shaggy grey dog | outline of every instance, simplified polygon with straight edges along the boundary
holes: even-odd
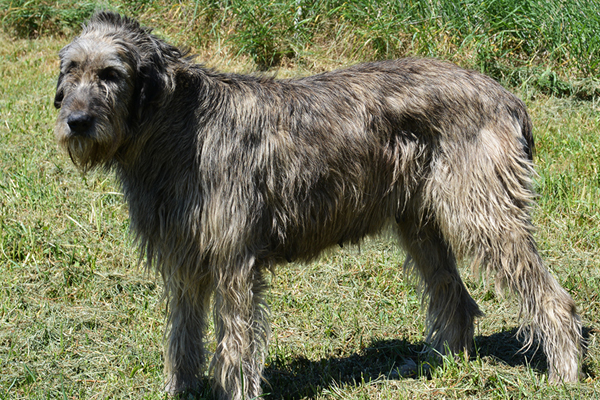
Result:
[[[482,314],[460,279],[456,261],[467,257],[520,297],[523,322],[530,326],[529,342],[540,339],[548,359],[550,381],[575,381],[578,377],[581,349],[581,328],[573,300],[544,267],[534,243],[529,212],[532,203],[533,145],[530,119],[522,102],[488,77],[437,60],[407,59],[366,64],[301,79],[287,80],[219,73],[195,64],[186,53],[164,42],[131,19],[103,11],[95,15],[77,38],[60,52],[61,66],[54,106],[60,109],[55,136],[81,170],[102,166],[116,172],[129,206],[131,227],[149,267],[158,269],[164,280],[169,310],[165,368],[169,393],[197,389],[208,365],[205,336],[209,308],[214,308],[217,346],[209,368],[214,377],[214,393],[222,399],[249,399],[261,394],[261,378],[269,334],[265,272],[286,261],[314,259],[323,249],[348,242],[354,243],[387,227],[395,230],[424,289],[427,308],[428,341],[438,352],[468,350],[473,340],[474,319]]]

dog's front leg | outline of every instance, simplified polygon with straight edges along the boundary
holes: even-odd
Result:
[[[258,266],[251,267],[245,266],[230,270],[219,277],[215,297],[215,326],[217,338],[217,347],[211,367],[214,375],[215,385],[214,390],[217,398],[230,400],[252,399],[260,396],[262,392],[261,385],[264,360],[270,335],[269,312],[264,296],[267,287],[262,268]]]

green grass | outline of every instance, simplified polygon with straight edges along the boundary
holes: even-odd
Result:
[[[72,0],[63,0],[58,2],[45,0],[0,0],[0,15],[3,28],[20,37],[38,37],[42,35],[53,34],[60,34],[65,35],[72,34],[91,14],[99,5],[99,2],[92,2]]]
[[[359,60],[392,58],[410,54],[444,58],[459,62],[514,85],[526,82],[547,93],[585,97],[597,95],[600,70],[600,14],[596,0],[410,0],[406,1],[372,0],[343,1],[339,0],[308,1],[304,0],[192,0],[98,1],[0,0],[0,20],[3,29],[21,37],[36,37],[43,34],[70,35],[96,8],[108,8],[123,11],[177,37],[179,41],[198,48],[220,44],[235,54],[250,57],[259,70],[291,63],[306,65],[321,62],[322,58]]]
[[[278,2],[260,16],[271,19],[274,39],[281,50],[278,61],[279,76],[296,76],[366,59],[408,54],[437,55],[474,68],[487,59],[501,64],[505,82],[528,103],[535,126],[538,202],[534,215],[539,246],[549,267],[577,302],[589,342],[582,383],[564,386],[547,386],[544,357],[538,352],[515,353],[521,344],[514,337],[519,308],[513,299],[500,298],[491,287],[464,271],[465,283],[487,316],[478,321],[476,336],[477,353],[471,360],[451,359],[429,366],[423,355],[424,314],[413,281],[400,269],[404,256],[390,240],[383,238],[369,240],[361,247],[330,251],[315,263],[282,265],[271,280],[270,302],[273,310],[273,338],[266,367],[268,399],[349,399],[442,398],[529,399],[600,398],[600,346],[597,341],[600,316],[600,104],[597,96],[550,90],[539,83],[553,74],[523,75],[523,80],[509,78],[536,69],[536,42],[523,51],[517,42],[504,42],[520,62],[478,55],[473,49],[484,47],[486,29],[473,30],[471,21],[484,6],[473,3],[473,13],[454,17],[453,26],[438,17],[426,20],[427,15],[448,15],[469,9],[449,9],[451,2],[427,2],[405,2],[414,13],[425,18],[421,24],[413,23],[410,29],[428,29],[416,33],[410,47],[402,48],[397,40],[407,37],[391,34],[378,44],[366,43],[366,36],[407,25],[406,18],[368,18],[366,10],[348,2],[314,2],[330,11],[310,16],[296,35],[279,27]],[[58,67],[57,53],[74,28],[57,23],[33,38],[15,32],[0,34],[0,266],[0,399],[162,398],[162,338],[165,315],[160,280],[137,267],[137,257],[129,239],[126,207],[112,175],[98,172],[82,177],[55,144],[52,127],[57,114],[52,105]],[[234,15],[200,1],[165,6],[167,2],[118,3],[176,42],[192,44],[208,64],[238,71],[251,70],[259,64],[241,25],[234,37],[224,35],[234,24]],[[549,60],[550,71],[560,71],[561,62],[569,66],[556,77],[574,87],[584,78],[595,79],[597,73],[561,59],[558,53],[577,54],[563,45]],[[413,362],[426,372],[402,377],[402,367]],[[514,19],[528,7],[541,7],[542,2],[519,2]],[[243,2],[219,2],[228,10],[244,6]],[[386,11],[385,2],[364,4]],[[582,10],[591,3],[564,2],[565,8],[581,3]],[[487,7],[511,4],[487,1]],[[200,32],[209,32],[205,43],[200,41]],[[443,38],[451,33],[464,39]]]

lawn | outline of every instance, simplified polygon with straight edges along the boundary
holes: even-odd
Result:
[[[497,63],[488,71],[526,101],[534,123],[538,200],[533,216],[538,244],[546,264],[579,305],[588,344],[582,380],[577,384],[548,385],[542,349],[519,352],[521,344],[515,336],[518,325],[518,304],[509,294],[496,293],[491,283],[462,269],[466,285],[486,316],[477,322],[475,343],[477,350],[470,360],[460,357],[433,364],[422,352],[426,318],[414,281],[401,269],[405,256],[388,236],[371,238],[360,246],[331,250],[314,263],[281,265],[270,279],[273,335],[265,372],[269,383],[263,386],[267,399],[411,399],[420,398],[527,399],[600,398],[600,110],[600,100],[595,93],[596,72],[577,67],[561,69],[557,60],[547,68],[526,61],[519,65]],[[161,279],[138,266],[138,256],[129,236],[127,208],[112,174],[97,170],[83,177],[55,144],[53,126],[57,114],[52,104],[58,71],[58,51],[78,28],[62,31],[50,26],[50,32],[27,36],[7,29],[0,37],[0,399],[163,398],[162,344],[165,318]],[[293,47],[294,52],[270,52],[274,59],[265,58],[245,45],[243,34],[230,43],[215,33],[209,44],[200,44],[193,34],[189,39],[160,19],[152,6],[133,10],[148,24],[157,23],[158,33],[177,43],[190,45],[203,63],[229,71],[248,72],[266,68],[282,77],[305,75],[363,60],[367,51],[386,48],[357,45],[355,52],[344,52],[342,47],[324,48],[329,33],[317,32],[311,39],[315,46]],[[412,48],[399,49],[378,57],[424,54],[448,58],[466,67],[478,68],[476,45],[465,45],[460,53],[427,54],[417,40]],[[175,6],[166,11],[167,18],[219,19],[191,5],[184,14]],[[339,34],[347,33],[348,26],[338,22]],[[443,37],[443,25],[435,38]],[[450,50],[457,45],[445,41]]]

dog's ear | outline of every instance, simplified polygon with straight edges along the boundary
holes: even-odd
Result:
[[[137,73],[135,103],[138,119],[139,120],[143,118],[143,114],[155,107],[159,107],[169,92],[173,90],[175,82],[174,81],[173,71],[169,71],[170,67],[178,63],[184,57],[185,53],[149,34],[149,30],[144,30],[147,40],[143,45],[144,50],[138,62]]]
[[[64,77],[64,75],[62,72],[59,74],[56,92],[54,100],[54,105],[56,109],[60,109],[61,107],[64,96],[64,90],[62,86],[62,82]]]
[[[164,82],[161,78],[161,74],[154,65],[149,64],[141,67],[138,72],[137,85],[137,97],[136,106],[138,119],[142,118],[143,114],[157,99],[162,91],[164,86]]]

